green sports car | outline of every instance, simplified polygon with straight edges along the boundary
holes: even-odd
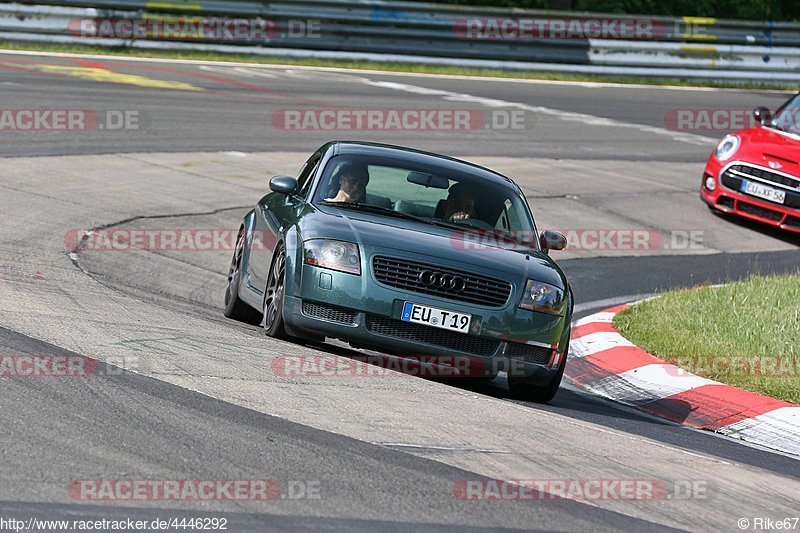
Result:
[[[554,397],[564,373],[574,298],[564,275],[547,251],[564,249],[567,240],[557,232],[538,233],[524,195],[512,180],[493,171],[457,159],[396,146],[344,141],[325,144],[306,161],[297,177],[277,176],[270,180],[270,190],[243,219],[227,281],[225,316],[261,325],[271,337],[309,339],[338,338],[353,346],[406,357],[433,356],[451,366],[455,360],[460,375],[490,378],[506,371],[510,391],[515,398],[544,402]]]

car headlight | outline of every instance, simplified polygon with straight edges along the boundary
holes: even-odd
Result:
[[[531,310],[538,311],[560,315],[564,315],[565,299],[564,291],[554,286],[534,280],[528,280],[525,287],[519,307]]]
[[[718,145],[713,153],[719,161],[724,161],[731,158],[737,151],[740,145],[740,138],[736,135],[727,135]]]
[[[304,262],[308,264],[339,271],[360,275],[361,269],[359,249],[357,244],[347,242],[325,239],[313,239],[304,242]]]

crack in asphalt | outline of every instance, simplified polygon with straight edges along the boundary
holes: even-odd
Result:
[[[206,216],[218,214],[227,211],[238,209],[244,209],[250,207],[251,203],[243,206],[236,206],[220,208],[214,210],[202,212],[192,212],[172,214],[152,215],[138,215],[110,223],[94,227],[87,231],[96,231],[111,228],[139,220],[154,219],[164,219],[185,217],[198,216]]]
[[[71,205],[75,205],[75,202],[61,198],[51,196],[44,194],[17,188],[4,184],[0,184],[0,188],[1,187],[5,189],[24,194],[28,194],[34,196],[44,198],[52,201],[56,201],[64,203]]]
[[[92,272],[80,262],[80,256],[81,244],[88,233],[112,228],[140,220],[161,219],[166,219],[199,216],[209,216],[228,211],[249,208],[250,204],[243,206],[234,206],[215,209],[210,211],[155,215],[139,215],[98,226],[86,231],[74,250],[67,250],[65,254],[73,265],[85,275],[104,287],[126,297],[137,297],[117,285],[102,280],[103,274]],[[130,287],[156,296],[167,297],[172,300],[176,299],[184,303],[194,306],[201,306],[208,311],[217,309],[198,301],[176,295],[164,293],[159,291],[148,291],[142,288]],[[154,300],[152,303],[166,309],[170,309],[162,303]]]

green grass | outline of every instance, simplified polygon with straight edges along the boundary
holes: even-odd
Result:
[[[41,43],[30,43],[11,41],[0,41],[0,49],[68,53],[97,54],[115,56],[222,61],[277,65],[329,67],[409,73],[418,73],[538,80],[588,82],[700,87],[763,89],[796,91],[796,85],[753,82],[733,82],[671,78],[655,78],[636,76],[608,76],[588,74],[576,74],[442,66],[419,64],[302,58],[294,58],[209,52],[171,50],[152,50],[123,47],[112,47],[85,45],[68,45]]]
[[[616,315],[614,324],[621,334],[646,351],[698,375],[777,398],[800,404],[800,273],[793,275],[770,277],[755,276],[747,280],[716,288],[706,287],[668,292],[657,298],[643,302]]]

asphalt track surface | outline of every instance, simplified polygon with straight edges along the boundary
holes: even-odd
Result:
[[[352,354],[341,345],[294,346],[264,338],[257,329],[221,318],[220,303],[229,253],[64,253],[64,233],[73,228],[231,228],[266,189],[267,175],[296,172],[305,155],[332,137],[355,137],[420,147],[484,163],[513,176],[523,187],[541,227],[648,229],[660,243],[647,250],[588,249],[566,252],[557,258],[573,284],[580,316],[613,303],[673,287],[730,281],[750,274],[791,272],[800,268],[798,240],[758,226],[712,216],[699,201],[696,189],[706,156],[724,132],[674,131],[665,117],[681,109],[777,107],[785,94],[473,80],[292,68],[265,68],[2,54],[0,60],[0,108],[136,111],[139,129],[66,132],[0,131],[0,200],[4,217],[0,254],[0,353],[79,353],[135,371],[100,371],[90,379],[3,379],[3,466],[0,515],[21,518],[226,516],[234,530],[511,528],[553,530],[737,530],[736,518],[795,516],[800,505],[800,465],[795,459],[655,419],[564,386],[549,406],[508,401],[503,378],[485,386],[438,382],[411,377],[325,380],[275,376],[269,362],[285,354]],[[521,110],[526,117],[523,130],[421,131],[285,131],[272,125],[275,111],[307,108]],[[275,479],[284,488],[293,482],[320,487],[320,497],[257,502],[97,502],[72,500],[65,487],[74,479]],[[651,501],[460,501],[453,493],[460,479],[660,479],[670,484],[701,480],[709,488],[705,497]],[[701,231],[696,247],[667,246],[675,232]]]

